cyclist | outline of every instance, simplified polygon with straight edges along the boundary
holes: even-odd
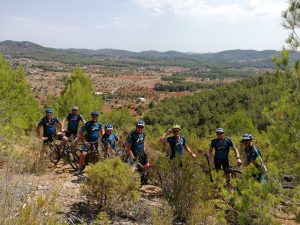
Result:
[[[84,125],[86,122],[83,118],[78,112],[78,108],[77,106],[73,106],[72,109],[72,113],[70,113],[63,119],[62,124],[63,129],[66,121],[68,122],[68,124],[67,129],[65,134],[69,139],[73,134],[74,139],[78,138],[77,137],[79,122],[82,121]]]
[[[57,135],[56,130],[56,125],[59,125],[60,130],[62,131],[62,122],[59,121],[58,118],[53,115],[54,110],[51,108],[47,108],[45,111],[46,115],[40,120],[36,128],[36,132],[39,138],[45,143],[48,141],[52,141],[55,135],[56,136]],[[60,133],[58,136],[58,139],[62,140],[61,144],[58,146],[60,147],[64,145],[67,141],[68,140],[67,137],[63,136]],[[43,136],[41,136],[40,128],[43,127]]]
[[[103,142],[104,150],[104,154],[105,158],[107,157],[108,153],[111,155],[115,155],[114,148],[115,150],[116,143],[119,139],[119,138],[116,134],[112,132],[113,130],[113,125],[111,124],[106,124],[105,127],[105,132],[102,137],[101,140],[102,144]]]
[[[131,166],[133,166],[137,159],[140,164],[144,166],[144,165],[148,164],[148,161],[147,154],[145,151],[145,134],[143,131],[145,125],[145,121],[138,121],[137,123],[136,121],[136,126],[135,130],[131,131],[128,136],[127,139],[127,150],[129,157],[128,161]]]
[[[102,128],[102,124],[98,120],[99,113],[97,112],[92,112],[91,115],[92,119],[84,124],[79,133],[79,137],[83,139],[83,144],[84,144],[81,150],[80,160],[79,165],[78,171],[74,175],[78,175],[82,174],[84,164],[87,154],[87,152],[90,147],[90,143],[87,142],[97,142],[99,137],[99,136],[104,134],[104,130]],[[95,144],[96,149],[98,149],[98,143]]]
[[[211,160],[213,159],[212,152],[214,148],[215,150],[214,163],[216,171],[218,171],[222,168],[223,169],[227,179],[227,187],[230,188],[230,174],[226,172],[230,169],[229,158],[229,151],[231,147],[234,150],[236,159],[237,159],[237,164],[239,165],[242,163],[240,157],[239,151],[235,146],[231,140],[232,139],[226,138],[224,136],[224,129],[222,128],[217,128],[216,130],[216,134],[217,138],[213,139],[211,142],[208,154],[209,159]]]
[[[255,166],[259,171],[257,175],[254,174],[258,181],[263,182],[267,181],[266,180],[266,175],[267,169],[263,162],[261,154],[259,149],[254,146],[252,142],[253,138],[252,134],[248,133],[246,133],[242,135],[242,139],[241,142],[243,143],[245,150],[246,157],[246,161],[245,163],[247,166],[251,164],[251,163],[255,165]],[[259,162],[258,164],[257,160],[258,158]]]
[[[172,129],[167,130],[160,139],[161,142],[164,143],[169,143],[170,147],[170,151],[169,158],[172,159],[177,155],[181,156],[183,155],[183,151],[184,149],[191,154],[192,154],[193,157],[196,157],[196,154],[192,153],[191,149],[187,146],[185,137],[181,136],[180,134],[181,126],[177,124],[173,125]],[[173,133],[173,136],[171,136],[167,137],[169,134]]]

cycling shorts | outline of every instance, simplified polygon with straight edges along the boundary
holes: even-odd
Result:
[[[223,170],[225,171],[227,171],[225,170],[230,168],[229,162],[229,159],[228,158],[224,159],[214,158],[214,162],[215,168],[217,171],[221,169],[221,166]]]

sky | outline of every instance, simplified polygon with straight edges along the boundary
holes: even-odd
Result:
[[[287,0],[8,0],[0,0],[1,5],[0,12],[0,40],[29,41],[46,47],[61,48],[75,48],[98,49],[104,48],[123,49],[133,51],[141,51],[150,50],[165,51],[172,50],[184,52],[196,52],[200,53],[215,52],[232,49],[246,49],[263,50],[270,49],[279,50],[284,46],[284,42],[288,35],[288,31],[281,26],[282,21],[281,12],[289,6]]]

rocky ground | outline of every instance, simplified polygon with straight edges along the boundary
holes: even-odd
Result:
[[[55,193],[57,194],[57,200],[60,207],[59,213],[63,219],[68,221],[69,224],[91,224],[96,217],[98,213],[96,209],[90,207],[85,197],[80,192],[80,187],[86,182],[86,178],[85,174],[78,176],[74,176],[74,172],[66,162],[61,162],[56,166],[50,164],[44,173],[38,175],[28,174],[15,174],[11,175],[11,183],[20,190],[20,192],[37,195],[41,194],[45,196]],[[161,197],[161,190],[159,187],[152,185],[143,185],[140,189],[142,196],[138,203],[137,203],[132,211],[125,211],[111,217],[112,224],[151,224],[151,211],[155,208],[161,208],[165,201]],[[1,173],[4,172],[3,168]]]

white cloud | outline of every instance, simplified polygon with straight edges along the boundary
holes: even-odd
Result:
[[[287,6],[287,2],[284,0],[237,0],[227,1],[228,3],[224,3],[224,1],[220,0],[211,1],[207,0],[133,0],[135,4],[137,4],[142,7],[159,16],[168,14],[189,17],[208,18],[216,20],[238,20],[244,17],[265,17],[269,18],[280,17],[281,13]]]

